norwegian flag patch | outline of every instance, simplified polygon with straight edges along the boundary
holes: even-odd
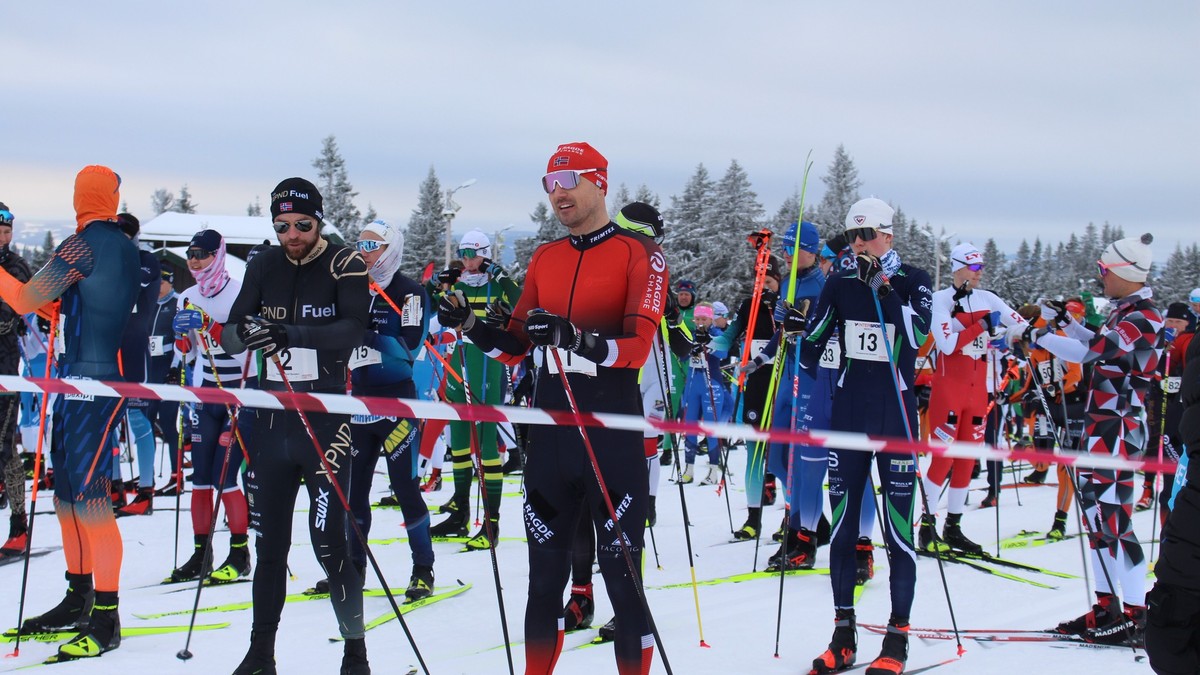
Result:
[[[289,212],[293,210],[293,204],[290,202],[284,202],[279,205],[279,210],[282,212]]]
[[[555,158],[554,162],[554,166],[564,166],[570,163],[570,157],[563,156]]]

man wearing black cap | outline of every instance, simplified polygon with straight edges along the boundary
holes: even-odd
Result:
[[[15,434],[18,424],[20,398],[18,393],[0,393],[0,507],[6,500],[11,506],[9,538],[0,549],[0,558],[19,555],[24,552],[28,544],[25,499],[25,476],[23,466],[15,445]],[[0,301],[0,375],[18,375],[21,359],[19,340],[27,331],[23,316],[15,312],[7,303]],[[13,215],[5,204],[0,203],[0,266],[16,279],[25,283],[32,275],[32,271],[22,257],[11,252],[9,248],[13,231]]]
[[[166,263],[161,268],[157,302],[151,322],[151,331],[149,345],[150,358],[147,382],[163,384],[180,384],[180,355],[175,351],[173,322],[177,307],[177,297],[174,291],[175,270]],[[179,403],[174,401],[152,400],[147,410],[148,417],[155,426],[155,432],[162,439],[171,469],[172,482],[155,492],[156,496],[175,496],[177,490],[182,488],[182,473],[178,467],[179,459],[178,455],[180,436]]]
[[[356,251],[321,238],[322,198],[314,184],[301,178],[288,178],[272,190],[271,213],[280,246],[259,253],[247,267],[242,289],[231,309],[228,329],[221,332],[220,344],[229,355],[256,349],[266,360],[263,388],[277,391],[291,389],[302,392],[345,393],[351,351],[361,344],[368,322],[370,300],[367,265]],[[346,538],[347,514],[340,496],[348,492],[351,434],[349,415],[310,412],[306,415],[321,451],[317,451],[305,424],[295,411],[259,410],[249,438],[250,466],[246,479],[256,537],[257,569],[254,576],[251,645],[236,674],[274,673],[275,638],[286,594],[287,563],[295,498],[302,478],[310,498],[309,527],[314,550],[330,582],[332,603],[345,644],[341,673],[357,675],[370,672],[366,654],[362,608],[363,572],[352,563]],[[331,486],[336,479],[341,491]]]

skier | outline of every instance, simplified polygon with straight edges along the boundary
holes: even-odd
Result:
[[[1195,332],[1189,329],[1189,314],[1187,304],[1180,302],[1168,304],[1164,326],[1164,338],[1168,344],[1167,351],[1169,355],[1162,364],[1160,385],[1151,389],[1152,396],[1147,408],[1147,424],[1149,431],[1147,451],[1157,456],[1158,448],[1162,447],[1163,460],[1177,461],[1182,448],[1181,440],[1178,433],[1180,416],[1182,411],[1179,389],[1186,360],[1185,355]],[[1143,493],[1135,508],[1139,511],[1150,509],[1158,496],[1155,492],[1156,472],[1145,472]],[[1166,471],[1163,476],[1163,486],[1160,494],[1170,495],[1175,473]],[[1169,509],[1164,500],[1159,516],[1164,523]]]
[[[893,209],[878,198],[868,198],[853,204],[845,219],[846,236],[857,253],[857,269],[836,274],[827,281],[802,344],[802,366],[814,369],[836,327],[843,360],[841,380],[834,396],[830,426],[832,430],[912,438],[917,426],[915,398],[912,393],[916,350],[928,335],[931,308],[930,281],[927,272],[901,261],[893,247]],[[832,448],[829,452],[829,498],[833,516],[830,566],[835,608],[835,629],[828,650],[814,660],[812,673],[827,673],[847,669],[856,661],[857,641],[854,607],[857,529],[843,526],[858,520],[873,453]],[[880,654],[865,671],[869,675],[886,675],[902,672],[907,658],[909,619],[915,588],[915,552],[912,546],[912,514],[916,475],[916,457],[874,453],[884,499],[885,531],[890,568],[891,614]]]
[[[538,247],[529,265],[524,290],[506,330],[500,331],[479,320],[462,291],[445,295],[438,309],[443,326],[462,326],[477,346],[507,363],[516,365],[532,347],[542,347],[534,404],[549,410],[571,410],[563,377],[567,379],[580,413],[641,413],[638,372],[646,360],[661,318],[668,280],[664,256],[654,240],[628,232],[609,219],[603,200],[607,186],[607,160],[586,142],[560,145],[549,160],[542,183],[557,217],[570,235]],[[525,521],[529,547],[529,589],[525,621],[527,673],[551,673],[561,652],[563,636],[563,593],[567,585],[573,535],[578,517],[589,517],[596,528],[599,563],[616,616],[615,657],[620,674],[646,674],[653,657],[653,637],[638,586],[648,494],[648,477],[643,446],[636,432],[597,428],[586,430],[600,469],[596,476],[577,428],[540,426],[530,429],[525,471]],[[603,496],[610,493],[623,538],[618,538]]]
[[[694,306],[693,319],[697,328],[692,338],[696,345],[688,361],[688,370],[683,398],[683,420],[691,424],[700,421],[727,422],[729,394],[728,389],[723,380],[724,373],[721,369],[721,359],[707,350],[707,345],[723,332],[713,325],[712,303],[702,302]],[[708,475],[701,481],[700,485],[714,485],[719,482],[722,466],[720,443],[714,435],[705,439],[708,447],[709,469]],[[698,434],[689,432],[685,437],[685,463],[679,479],[682,483],[688,484],[693,482],[695,460],[698,449]]]
[[[473,453],[478,451],[483,474],[481,489],[484,495],[486,515],[492,522],[486,523],[466,543],[466,550],[486,550],[496,544],[490,537],[497,537],[503,475],[495,423],[482,423],[451,421],[449,425],[454,475],[454,494],[440,510],[450,515],[429,530],[432,536],[466,536],[470,518],[470,492],[474,471]],[[450,284],[448,293],[461,292],[483,316],[488,305],[495,302],[516,306],[521,290],[500,264],[491,259],[491,242],[480,230],[472,230],[461,237],[458,250],[463,266],[461,272],[452,268],[443,271],[437,279]],[[449,363],[459,378],[451,376],[446,380],[446,401],[454,403],[468,403],[468,391],[474,403],[498,405],[504,402],[506,369],[505,365],[487,356],[468,339],[459,344]],[[473,449],[472,433],[478,446]]]
[[[964,242],[955,246],[951,252],[952,286],[932,294],[931,320],[937,353],[932,375],[928,419],[932,439],[946,443],[961,441],[979,443],[984,441],[989,405],[987,383],[990,366],[988,358],[989,342],[1004,334],[1005,327],[1025,324],[1024,319],[992,292],[979,288],[985,265],[983,255],[973,244]],[[932,459],[923,479],[925,483],[926,512],[921,519],[918,545],[921,549],[935,550],[937,501],[946,479],[951,478],[947,499],[947,517],[941,540],[951,548],[969,553],[982,553],[982,547],[965,536],[960,524],[975,463],[974,459],[953,459],[940,456]]]
[[[173,286],[175,275],[173,268],[163,264],[159,284],[157,304],[151,322],[152,326],[149,345],[150,358],[147,381],[160,384],[180,384],[181,355],[175,350],[173,324],[178,302]],[[174,401],[154,400],[149,402],[147,414],[163,443],[163,448],[171,468],[171,482],[156,491],[155,496],[175,496],[175,490],[182,490],[183,474],[179,467],[179,452],[180,432],[179,403]]]
[[[261,352],[266,372],[261,385],[269,390],[344,394],[348,376],[347,363],[353,350],[361,345],[368,322],[369,295],[367,267],[355,250],[334,244],[321,236],[322,196],[312,183],[302,178],[287,178],[274,187],[271,203],[272,224],[281,245],[258,254],[247,268],[241,291],[230,308],[230,329],[221,331],[221,347],[234,357],[246,350]],[[274,673],[276,635],[286,595],[287,567],[295,498],[302,480],[310,498],[309,531],[315,555],[331,582],[330,598],[344,642],[342,674],[369,673],[364,634],[362,595],[363,578],[351,561],[346,541],[346,509],[338,495],[348,493],[351,441],[349,414],[308,412],[302,420],[296,411],[260,409],[247,437],[250,468],[245,477],[256,539],[257,568],[253,585],[253,618],[249,650],[234,674]]]
[[[251,567],[248,544],[248,518],[247,501],[237,481],[240,466],[250,450],[242,443],[248,443],[253,416],[244,411],[237,417],[238,429],[230,429],[232,411],[225,404],[197,403],[190,408],[193,472],[191,498],[191,515],[194,538],[194,553],[178,568],[171,572],[169,580],[175,582],[206,576],[217,582],[229,582],[250,574]],[[195,386],[228,389],[241,388],[244,371],[247,385],[253,387],[257,377],[257,361],[248,353],[238,356],[231,355],[221,346],[225,327],[234,318],[230,311],[243,286],[241,281],[231,277],[226,268],[226,242],[217,230],[205,229],[193,235],[186,252],[188,269],[197,283],[180,294],[173,324],[177,336],[176,347],[186,362],[193,364],[191,381]],[[216,495],[221,501],[230,532],[230,551],[224,563],[212,570],[212,517]]]
[[[356,247],[367,265],[372,280],[370,326],[364,333],[362,345],[354,350],[350,362],[354,395],[413,399],[417,397],[413,374],[415,355],[421,348],[428,330],[428,299],[420,284],[399,271],[403,253],[403,233],[384,221],[376,219],[361,230]],[[371,527],[370,487],[379,455],[383,451],[392,490],[402,511],[413,563],[410,582],[405,594],[409,602],[432,595],[434,554],[429,532],[429,511],[421,495],[417,466],[420,441],[416,419],[356,415],[351,418],[355,453],[352,458],[350,504],[365,536]],[[349,542],[354,562],[362,575],[366,567],[366,553],[355,536]]]
[[[1095,363],[1088,391],[1086,441],[1088,453],[1135,458],[1143,455],[1147,438],[1144,404],[1163,350],[1163,317],[1155,305],[1147,278],[1152,261],[1151,234],[1136,238],[1121,239],[1108,245],[1097,263],[1106,296],[1117,302],[1105,325],[1095,332],[1078,324],[1063,307],[1044,302],[1042,316],[1049,322],[1046,328],[1025,330],[1028,341],[1060,358],[1077,363]],[[1134,473],[1127,470],[1096,469],[1079,472],[1082,508],[1088,521],[1097,524],[1091,540],[1097,601],[1090,612],[1058,625],[1059,632],[1081,635],[1094,642],[1142,644],[1146,618],[1145,600],[1146,558],[1133,529]],[[1123,609],[1109,580],[1123,589]],[[1043,332],[1061,326],[1066,336]]]
[[[9,537],[0,548],[0,558],[21,555],[28,546],[24,467],[16,446],[16,432],[19,425],[20,394],[5,391],[0,397],[0,509],[5,501],[11,505]],[[22,359],[21,339],[29,332],[24,317],[5,302],[0,302],[0,374],[19,375]],[[24,283],[32,277],[32,271],[23,258],[9,250],[13,234],[14,216],[5,204],[0,201],[0,266],[19,282]]]
[[[77,627],[81,632],[58,649],[59,660],[99,656],[120,646],[119,583],[123,546],[110,501],[112,462],[110,435],[125,406],[120,398],[62,395],[55,401],[51,451],[55,468],[55,509],[61,528],[68,583],[67,595],[54,609],[24,621],[22,633],[42,632]],[[49,317],[52,301],[61,298],[59,313],[65,349],[58,361],[62,377],[114,381],[120,377],[116,360],[120,340],[140,286],[138,250],[117,224],[120,177],[108,167],[93,165],[80,170],[75,181],[76,232],[62,242],[48,262],[25,284],[0,268],[0,298],[19,314],[36,310]]]

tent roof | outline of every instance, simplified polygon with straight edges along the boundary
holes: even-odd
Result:
[[[271,224],[271,218],[266,216],[234,216],[165,212],[142,224],[139,239],[155,246],[182,244],[186,246],[197,232],[206,229],[214,229],[222,235],[228,245],[245,245],[250,246],[261,244],[265,240],[272,244],[276,243],[276,236]],[[323,223],[322,231],[326,236],[335,235],[340,239],[340,233],[328,223]]]

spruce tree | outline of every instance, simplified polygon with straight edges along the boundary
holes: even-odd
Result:
[[[180,213],[189,214],[193,214],[197,212],[197,206],[192,200],[192,196],[186,183],[181,187],[178,198],[175,201],[170,210]]]
[[[826,188],[812,221],[818,226],[823,237],[828,238],[844,230],[844,221],[850,207],[860,199],[858,190],[861,185],[855,165],[843,145],[839,144],[825,176],[821,179]]]
[[[766,213],[752,188],[747,174],[736,160],[732,160],[725,174],[716,184],[712,204],[698,231],[700,248],[699,256],[691,270],[684,270],[698,286],[699,299],[733,302],[753,283],[753,261],[745,240],[748,234],[760,229]]]
[[[156,216],[168,211],[173,210],[175,199],[174,194],[163,188],[159,188],[154,191],[151,198],[152,206],[152,210]]]
[[[261,203],[259,197],[256,196],[254,203],[248,205],[247,210],[247,215],[254,217],[261,217],[263,214]]]
[[[533,254],[537,247],[545,243],[561,238],[566,235],[566,230],[557,219],[545,201],[540,201],[530,215],[530,219],[537,229],[535,235],[518,240],[513,244],[515,261],[511,273],[518,282],[522,281]]]
[[[701,250],[700,239],[703,235],[706,221],[713,208],[716,186],[703,164],[699,164],[679,197],[671,196],[671,206],[663,216],[667,224],[663,247],[667,260],[672,281],[677,281],[689,278],[700,263]]]
[[[426,177],[419,187],[418,203],[408,221],[405,243],[404,263],[401,268],[410,277],[420,279],[425,268],[430,262],[434,263],[435,273],[440,270],[444,260],[444,246],[447,222],[443,214],[445,203],[440,182],[432,165]]]
[[[346,241],[355,241],[362,226],[362,214],[352,201],[358,195],[349,181],[344,160],[341,156],[333,134],[323,140],[321,153],[311,164],[317,171],[317,187],[323,197],[324,221],[333,225],[340,230]]]

